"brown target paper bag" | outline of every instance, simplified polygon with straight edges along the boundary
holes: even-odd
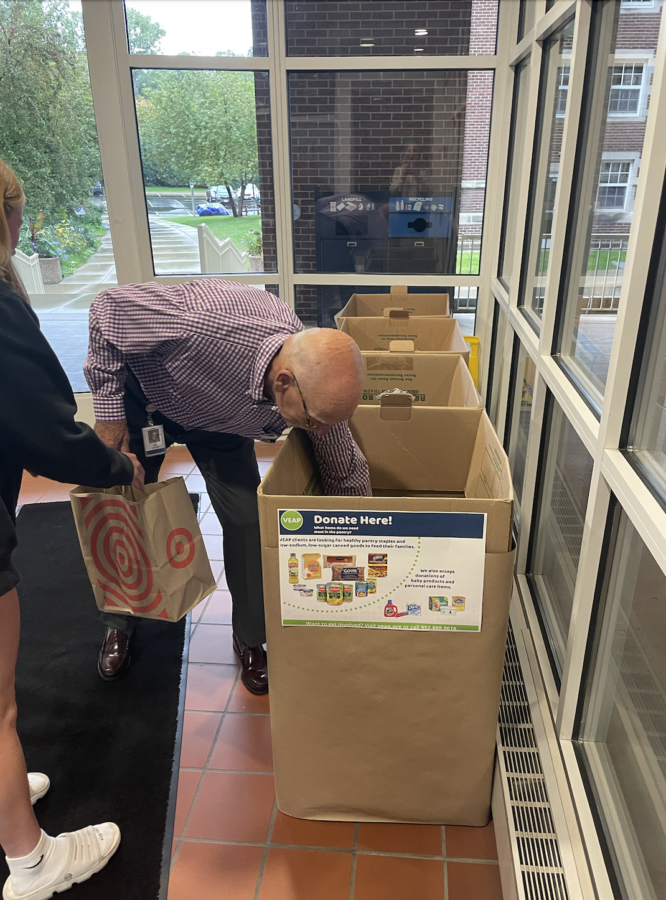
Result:
[[[216,589],[216,585],[191,500],[182,477],[176,477],[163,482],[147,485],[144,493],[129,486],[120,486],[102,490],[80,486],[69,492],[81,547],[98,608],[103,611],[176,622]]]

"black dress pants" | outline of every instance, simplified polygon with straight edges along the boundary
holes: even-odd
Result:
[[[226,578],[233,602],[232,622],[234,633],[243,645],[257,646],[265,642],[265,628],[260,540],[257,497],[256,493],[260,480],[253,440],[236,435],[198,430],[188,431],[157,411],[152,413],[153,422],[164,426],[167,447],[176,441],[186,445],[202,474],[215,512],[223,528],[223,550]],[[141,429],[148,425],[147,400],[135,376],[129,371],[125,388],[125,407],[130,439],[130,451],[138,457],[146,472],[146,483],[157,482],[164,455],[146,457]],[[102,612],[101,619],[107,626],[131,633],[136,622],[134,617]]]

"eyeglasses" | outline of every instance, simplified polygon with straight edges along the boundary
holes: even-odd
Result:
[[[304,413],[306,421],[306,427],[311,430],[315,430],[320,426],[313,423],[310,417],[304,400],[303,395],[296,377],[293,372],[290,372],[299,393],[302,403]]]

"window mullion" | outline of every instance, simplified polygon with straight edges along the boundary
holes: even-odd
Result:
[[[666,16],[662,16],[661,27],[656,55],[653,84],[634,209],[635,226],[630,232],[616,326],[615,337],[612,348],[601,420],[600,439],[604,448],[614,449],[619,446],[634,359],[638,330],[641,317],[662,191],[666,174],[666,155],[663,150],[666,137]]]

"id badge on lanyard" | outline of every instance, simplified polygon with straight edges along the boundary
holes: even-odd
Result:
[[[158,409],[154,404],[150,404],[145,408],[148,415],[148,425],[142,429],[145,456],[149,457],[166,454],[166,443],[163,425],[155,425],[151,415]]]

